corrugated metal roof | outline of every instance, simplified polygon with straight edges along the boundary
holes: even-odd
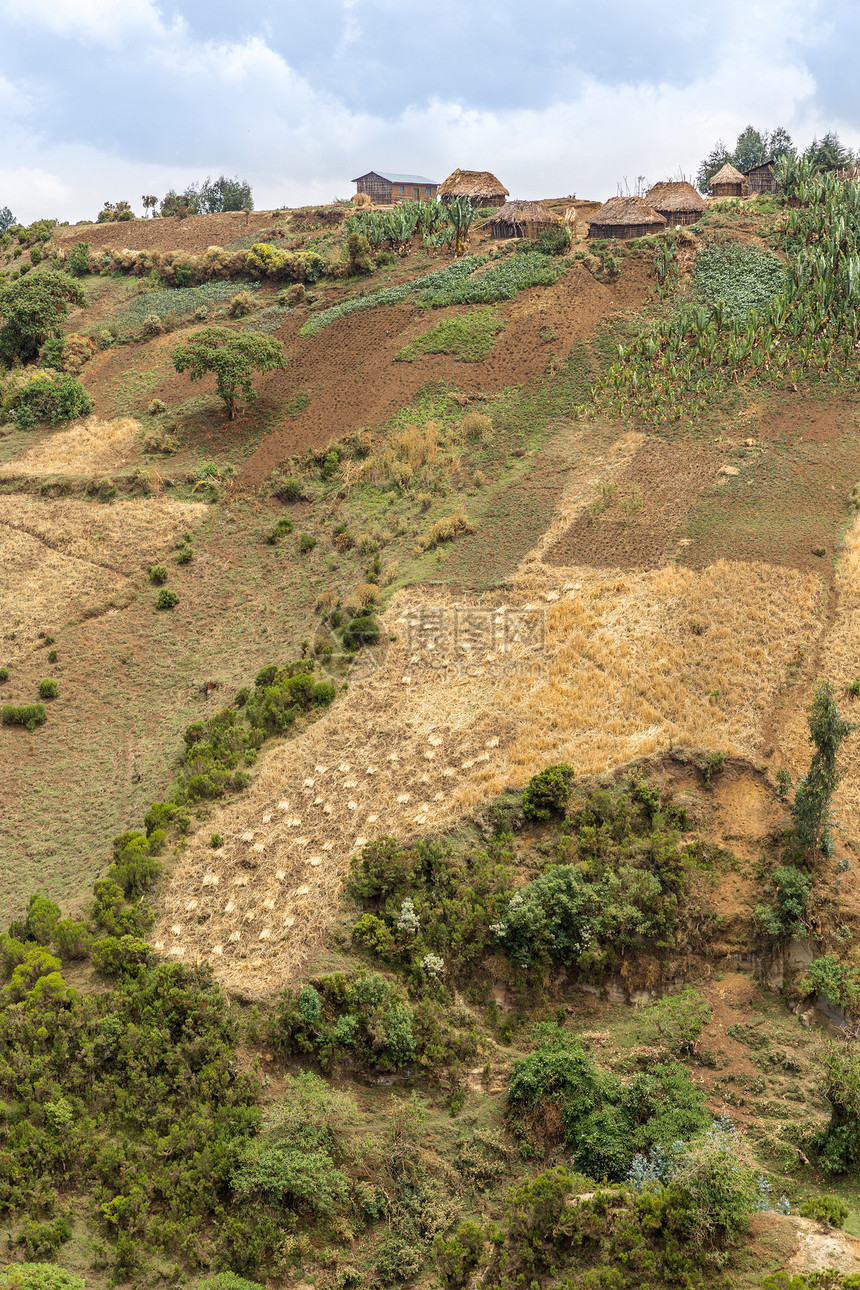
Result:
[[[399,174],[391,172],[367,172],[367,174],[359,177],[350,182],[358,182],[358,180],[366,178],[370,175],[375,174],[379,177],[389,182],[398,184],[407,183],[436,186],[438,186],[438,182],[423,176],[404,174]]]

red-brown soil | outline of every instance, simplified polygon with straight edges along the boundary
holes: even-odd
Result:
[[[644,443],[619,478],[611,495],[597,497],[591,510],[580,516],[562,537],[546,554],[545,563],[556,566],[585,564],[600,567],[641,568],[657,567],[673,557],[676,551],[680,525],[695,504],[699,494],[713,482],[727,454],[719,448],[688,448],[685,444],[670,443],[654,438]]]
[[[599,283],[580,265],[571,266],[554,287],[531,289],[498,309],[508,323],[486,361],[474,364],[458,362],[448,355],[423,355],[410,363],[393,361],[398,350],[459,310],[419,310],[407,303],[360,312],[338,320],[313,337],[301,338],[297,335],[308,314],[303,309],[287,320],[277,335],[284,343],[288,366],[285,370],[264,376],[255,383],[261,398],[252,415],[256,424],[266,422],[268,433],[242,470],[244,480],[252,485],[267,477],[280,462],[311,447],[321,447],[357,428],[375,426],[408,404],[426,383],[444,381],[467,393],[495,393],[543,374],[552,353],[565,356],[577,341],[591,336],[602,319],[617,311],[640,308],[649,286],[644,262],[630,262],[616,284]],[[98,407],[109,408],[125,374],[146,351],[172,348],[180,337],[169,336],[97,355],[86,368],[85,382]],[[124,411],[143,411],[155,395],[174,407],[210,391],[212,382],[192,383],[187,375],[170,372],[163,382],[147,388],[138,408],[126,405]],[[299,392],[309,397],[309,406],[292,418],[285,409]],[[226,440],[240,437],[242,427],[222,426]],[[546,327],[555,331],[556,338],[546,343],[539,334]],[[213,396],[213,416],[223,418]]]
[[[82,224],[53,230],[52,240],[66,250],[80,241],[86,241],[93,250],[104,248],[139,250],[184,251],[190,254],[202,254],[212,245],[225,247],[234,241],[250,234],[272,229],[274,215],[270,212],[233,212],[210,215],[190,216],[183,220],[175,217],[133,220],[103,224]]]

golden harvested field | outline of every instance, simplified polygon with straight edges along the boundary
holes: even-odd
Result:
[[[405,837],[435,830],[555,761],[566,760],[584,775],[679,744],[758,756],[769,713],[797,649],[808,649],[817,635],[818,579],[782,569],[720,563],[702,572],[675,567],[610,577],[589,567],[522,575],[511,590],[461,604],[434,587],[403,591],[394,598],[385,619],[395,637],[328,715],[295,739],[272,749],[248,793],[217,811],[190,841],[166,885],[153,943],[180,959],[208,959],[224,983],[261,996],[284,988],[320,943],[336,916],[337,895],[351,856],[369,839],[389,834]],[[224,837],[224,846],[213,851],[208,840],[214,832]]]
[[[130,416],[104,421],[94,416],[79,423],[73,423],[69,429],[52,433],[9,462],[0,465],[0,477],[67,475],[71,477],[116,471],[131,464],[136,457],[134,450],[135,439],[141,430],[141,424]]]
[[[153,499],[118,502],[106,506],[70,499],[46,499],[20,495],[0,497],[0,566],[6,574],[0,581],[0,621],[3,625],[4,663],[31,651],[39,631],[51,632],[67,623],[128,602],[133,579],[203,518],[206,506]]]

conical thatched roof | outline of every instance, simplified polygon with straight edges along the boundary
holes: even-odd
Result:
[[[665,226],[667,220],[642,198],[637,196],[617,196],[609,200],[591,215],[588,222],[592,226],[639,226],[653,225],[656,232]]]
[[[491,225],[504,223],[533,224],[558,224],[558,218],[539,201],[514,200],[506,202],[496,213],[490,221]]]
[[[457,169],[439,186],[438,192],[439,198],[462,197],[487,200],[495,198],[499,201],[508,196],[508,191],[493,173],[486,171],[474,171]]]
[[[745,176],[730,163],[727,162],[720,170],[713,175],[709,181],[711,188],[716,184],[742,184],[746,182]]]
[[[704,199],[691,184],[685,181],[664,181],[653,185],[646,197],[647,203],[660,213],[673,212],[703,211],[705,207]]]

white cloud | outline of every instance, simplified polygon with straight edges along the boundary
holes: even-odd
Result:
[[[0,16],[4,21],[19,27],[35,29],[65,38],[117,48],[125,37],[133,36],[163,37],[168,31],[156,6],[149,0],[27,0],[25,5],[16,0],[0,0]]]
[[[4,171],[0,171],[0,204],[10,204],[20,217],[93,218],[104,200],[126,198],[137,207],[140,192],[162,192],[208,174],[237,173],[251,182],[258,207],[326,200],[349,194],[351,177],[371,167],[413,170],[441,179],[456,166],[493,169],[516,197],[575,194],[605,199],[625,177],[632,185],[640,174],[654,181],[681,168],[691,175],[718,136],[731,142],[749,121],[766,128],[783,123],[801,143],[835,125],[850,144],[860,143],[860,118],[837,122],[819,117],[815,81],[799,51],[817,48],[828,33],[820,9],[801,0],[726,0],[718,39],[708,43],[701,13],[693,26],[703,35],[698,74],[677,82],[628,78],[628,84],[580,71],[557,101],[539,107],[474,109],[452,95],[390,113],[350,110],[332,93],[296,71],[282,53],[258,34],[231,41],[196,39],[180,19],[168,27],[151,0],[33,0],[26,14],[57,34],[100,42],[92,66],[102,69],[95,96],[87,78],[52,120],[38,105],[63,92],[62,74],[26,92],[0,77],[0,127],[4,130]],[[358,5],[348,0],[344,8],[356,22]],[[52,128],[71,141],[61,144],[49,136]],[[0,0],[0,15],[11,9],[12,0]],[[129,46],[117,55],[110,41]],[[26,111],[26,126],[12,117]]]

